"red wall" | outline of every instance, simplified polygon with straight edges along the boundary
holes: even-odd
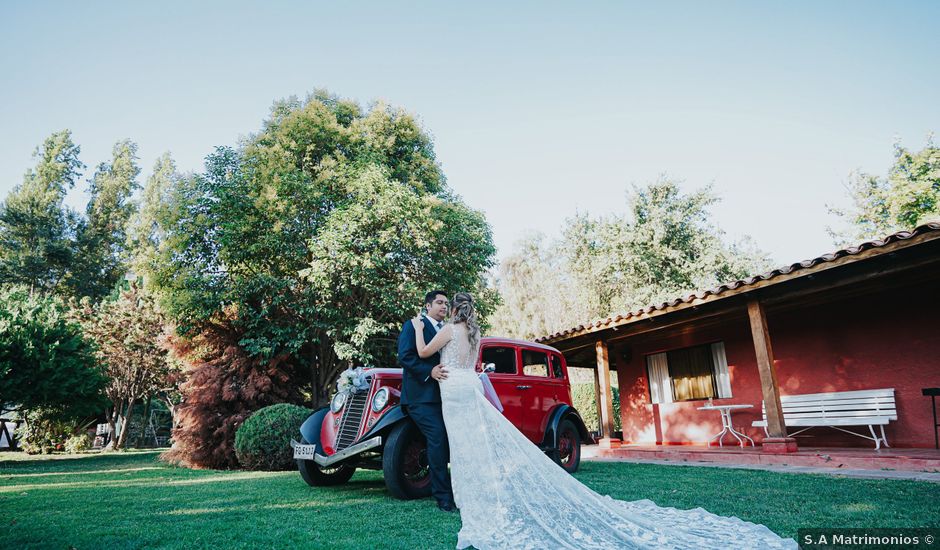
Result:
[[[885,427],[888,443],[894,447],[934,447],[933,420],[929,397],[922,396],[921,388],[940,386],[940,323],[935,308],[925,304],[940,304],[940,292],[928,285],[919,285],[802,309],[776,313],[770,308],[767,315],[781,395],[886,388],[894,388],[899,420]],[[621,344],[630,348],[629,361],[624,361],[621,353],[614,353],[621,392],[621,409],[624,440],[629,443],[702,444],[721,429],[718,412],[696,410],[704,401],[650,405],[645,358],[647,354],[721,340],[725,342],[733,397],[714,401],[721,404],[752,404],[755,408],[731,413],[734,427],[760,442],[764,430],[751,427],[751,422],[760,419],[761,391],[754,349],[747,320],[743,316],[716,327],[688,330],[666,336],[632,340]],[[874,447],[874,443],[827,428],[815,428],[797,437],[801,446],[843,446]],[[724,444],[737,444],[729,435]]]

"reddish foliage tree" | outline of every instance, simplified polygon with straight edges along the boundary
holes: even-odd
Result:
[[[195,468],[229,469],[238,467],[234,445],[236,430],[251,413],[266,406],[279,403],[300,403],[304,400],[298,390],[298,380],[295,367],[286,353],[272,358],[252,357],[238,344],[240,335],[229,322],[209,324],[199,333],[191,338],[175,338],[171,343],[177,356],[187,362],[188,376],[181,388],[183,400],[179,407],[176,425],[173,431],[174,446],[163,455],[170,462]]]

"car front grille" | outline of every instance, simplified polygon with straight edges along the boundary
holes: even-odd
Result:
[[[357,438],[366,407],[366,403],[369,393],[368,389],[354,393],[347,402],[341,420],[336,445],[336,452],[340,451],[346,448],[354,442]]]

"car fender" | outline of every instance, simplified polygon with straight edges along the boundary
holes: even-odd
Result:
[[[300,427],[300,432],[306,442],[319,445],[322,422],[329,410],[328,406],[318,409],[307,418]]]
[[[394,405],[385,412],[378,420],[360,439],[365,440],[379,435],[383,435],[400,422],[408,419],[407,413],[402,409],[401,405]]]
[[[590,436],[582,418],[575,408],[566,404],[558,404],[550,413],[542,443],[542,447],[546,449],[556,449],[558,445],[558,427],[563,420],[571,420],[577,429],[583,441],[590,441]]]

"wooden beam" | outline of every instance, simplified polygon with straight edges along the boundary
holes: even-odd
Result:
[[[748,302],[747,307],[753,341],[757,358],[757,363],[760,376],[763,397],[767,420],[767,428],[770,438],[786,438],[786,428],[783,417],[770,337],[765,312],[762,303],[755,299]]]
[[[613,437],[614,427],[614,414],[612,392],[610,380],[609,355],[607,345],[603,340],[597,340],[595,344],[597,367],[597,378],[599,382],[601,417],[599,421],[602,438],[599,443],[601,447],[611,448],[620,446],[620,440]]]
[[[603,413],[601,408],[602,400],[601,396],[602,396],[599,373],[599,369],[595,368],[593,370],[595,386],[595,403],[596,409],[595,413],[598,420],[598,431],[602,438],[603,436],[603,427],[602,423]]]

